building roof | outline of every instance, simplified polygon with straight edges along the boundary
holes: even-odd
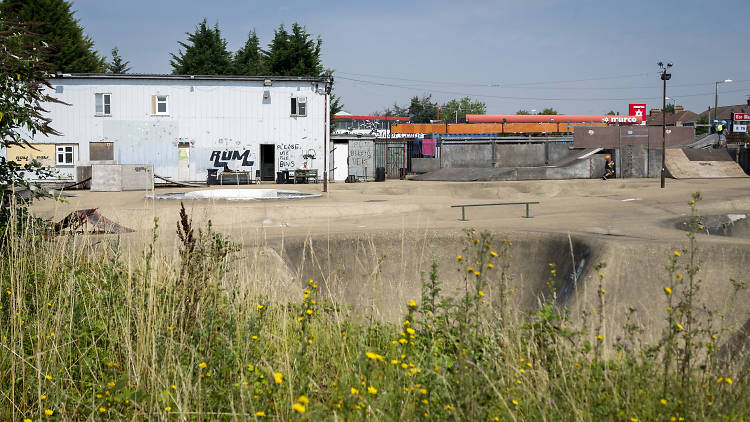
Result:
[[[750,99],[748,103],[744,104],[725,106],[720,106],[715,110],[719,113],[715,113],[713,107],[711,110],[711,114],[710,116],[711,120],[724,120],[729,121],[732,117],[732,113],[750,113]],[[699,117],[707,116],[708,110],[707,110],[699,114]]]
[[[647,117],[646,126],[662,126],[664,117],[665,123],[668,126],[675,126],[677,122],[685,123],[688,122],[695,122],[698,118],[699,115],[689,110],[681,110],[683,111],[667,112],[663,118],[661,112],[652,114]]]
[[[274,81],[313,82],[324,82],[328,81],[333,82],[333,76],[246,76],[224,75],[183,75],[161,74],[113,74],[91,73],[60,73],[52,75],[51,79],[133,79],[166,80],[199,80],[242,81],[250,81],[263,82],[267,80]]]

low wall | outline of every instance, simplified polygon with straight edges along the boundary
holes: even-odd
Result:
[[[90,186],[91,191],[114,192],[140,190],[153,190],[154,186],[154,169],[153,165],[134,165],[130,164],[126,165],[112,164],[93,164],[91,167],[91,177]]]
[[[433,171],[440,169],[440,158],[411,158],[411,171],[415,173],[425,173]]]
[[[624,145],[618,150],[619,154],[618,164],[616,167],[616,176],[622,178],[633,178],[660,177],[662,154],[660,149],[648,149],[646,145]]]

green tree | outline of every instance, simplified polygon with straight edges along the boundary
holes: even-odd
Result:
[[[233,63],[233,71],[235,75],[259,76],[267,73],[265,65],[266,65],[267,57],[260,47],[260,41],[254,29],[249,34],[247,40],[243,46],[235,53]]]
[[[83,31],[71,8],[70,2],[63,0],[5,0],[3,4],[9,16],[18,21],[29,25],[31,31],[38,35],[40,40],[49,46],[49,56],[47,60],[47,71],[70,73],[93,73],[104,72],[106,68],[105,60],[94,49],[94,43]]]
[[[479,101],[472,101],[470,97],[467,96],[458,100],[453,99],[441,106],[440,111],[446,121],[460,121],[465,120],[466,114],[486,114],[486,103]]]
[[[675,112],[675,108],[674,104],[667,104],[664,109],[666,113],[673,113]]]
[[[112,60],[107,66],[108,73],[117,74],[125,74],[129,72],[131,68],[128,66],[129,62],[123,60],[119,53],[119,49],[116,47],[114,47],[111,52]]]
[[[532,114],[527,110],[523,109],[516,111],[516,115],[528,115]]]
[[[197,25],[193,33],[186,33],[188,42],[177,42],[185,51],[179,50],[177,55],[170,53],[172,70],[172,74],[197,75],[226,75],[232,73],[232,55],[227,49],[226,40],[222,38],[218,23],[212,28],[207,25],[205,17],[202,22]]]
[[[616,115],[616,112],[612,110],[611,110],[606,114],[609,115]]]
[[[709,129],[709,123],[708,116],[704,114],[698,118],[697,123],[697,124],[702,126],[696,126],[695,133],[697,135],[702,135],[708,133]]]
[[[414,96],[411,100],[408,110],[408,115],[412,123],[428,123],[432,120],[437,120],[437,110],[438,104],[431,101],[431,94],[425,95],[421,98]]]
[[[13,18],[7,16],[0,7],[0,147],[29,146],[29,139],[37,135],[53,136],[60,134],[50,126],[51,120],[44,115],[45,111],[41,103],[62,103],[49,94],[52,87],[47,78],[50,65],[46,61],[48,50],[41,38],[28,30],[28,25],[21,24]],[[51,171],[34,162],[23,165],[0,158],[0,243],[5,230],[1,227],[6,224],[10,215],[10,199],[14,193],[14,188],[26,188],[33,198],[49,196],[46,190],[33,188],[25,175],[35,174],[35,178],[40,179],[51,175]],[[27,209],[21,206],[18,211],[24,213]]]
[[[295,22],[290,33],[281,25],[274,32],[274,37],[268,48],[268,70],[271,75],[280,76],[320,76],[325,72],[321,63],[320,56],[322,41],[320,37],[313,39],[306,29]]]
[[[558,113],[557,111],[552,108],[544,108],[541,113],[538,114],[542,115],[557,115]]]

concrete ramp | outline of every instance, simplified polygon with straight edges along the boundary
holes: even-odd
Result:
[[[709,134],[691,143],[686,145],[686,147],[691,148],[707,148],[719,143],[719,134]]]
[[[739,165],[732,160],[728,153],[724,150],[713,152],[694,150],[694,149],[686,151],[682,149],[676,148],[666,150],[665,163],[666,168],[672,178],[679,179],[704,178],[723,178],[748,177]]]

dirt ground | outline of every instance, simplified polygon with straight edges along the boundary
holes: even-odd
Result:
[[[473,227],[505,232],[523,231],[604,234],[644,240],[684,239],[684,234],[664,223],[689,212],[687,205],[692,192],[700,191],[704,199],[698,206],[703,214],[750,212],[750,179],[667,180],[666,189],[660,189],[658,179],[624,179],[619,180],[565,180],[482,182],[442,182],[388,181],[381,183],[329,183],[329,192],[318,198],[286,200],[222,201],[203,200],[185,201],[185,205],[197,220],[211,219],[217,230],[241,235],[262,230],[269,237],[411,230],[451,230]],[[144,192],[100,192],[74,191],[81,197],[68,198],[65,204],[49,201],[41,202],[33,208],[39,216],[56,220],[76,209],[97,208],[104,215],[140,232],[150,229],[154,217],[159,217],[162,226],[174,227],[180,201],[147,199]],[[459,221],[461,210],[450,205],[520,201],[539,201],[531,207],[532,219],[521,218],[524,212],[523,205],[466,208],[467,222]],[[322,184],[296,185],[262,184],[246,188],[286,188],[308,193],[322,193]],[[196,189],[172,188],[157,188],[156,193],[182,192]]]
[[[409,299],[420,297],[420,277],[435,259],[441,263],[441,276],[448,285],[459,287],[461,276],[454,257],[464,249],[463,229],[474,227],[514,241],[511,269],[522,307],[534,307],[549,277],[547,263],[556,263],[560,274],[570,274],[579,268],[575,281],[568,280],[564,301],[577,312],[595,307],[598,278],[595,263],[606,262],[607,330],[612,336],[619,335],[629,305],[640,310],[637,317],[653,338],[663,327],[664,286],[667,282],[666,263],[673,251],[687,246],[686,233],[675,226],[675,220],[688,215],[691,193],[699,191],[704,199],[697,204],[701,214],[744,214],[750,212],[750,178],[733,179],[667,180],[666,188],[661,190],[658,179],[453,182],[395,181],[329,185],[329,192],[317,198],[286,200],[216,201],[208,200],[184,201],[197,226],[204,227],[210,218],[216,230],[242,243],[248,256],[242,277],[261,294],[293,300],[308,278],[321,279],[331,299],[346,302],[363,312],[373,313],[386,320],[397,320]],[[175,231],[180,201],[147,199],[146,192],[111,193],[78,191],[79,197],[68,198],[66,203],[42,200],[32,210],[39,216],[57,221],[75,209],[98,208],[101,214],[137,231],[123,236],[126,242],[140,250],[150,241],[155,216],[159,219],[160,243],[172,251],[177,247]],[[748,282],[747,264],[750,260],[750,237],[745,232],[735,237],[699,234],[702,288],[706,304],[713,309],[732,310],[727,322],[735,328],[749,324],[750,291],[734,295],[729,279]],[[521,201],[539,201],[531,207],[532,218],[522,218],[525,209],[521,205],[466,208],[467,221],[459,221],[461,210],[451,205]],[[284,188],[309,193],[322,193],[323,184],[293,185],[264,184],[246,189]],[[158,188],[156,193],[182,192],[196,189]]]

